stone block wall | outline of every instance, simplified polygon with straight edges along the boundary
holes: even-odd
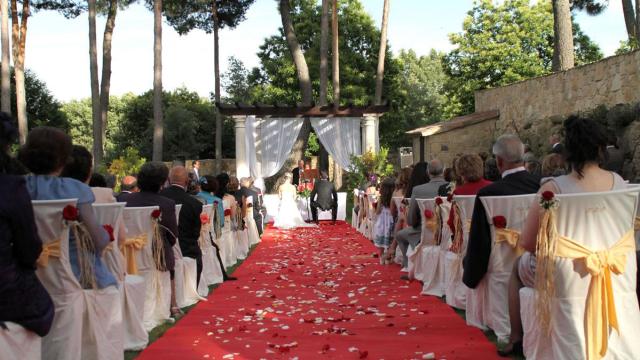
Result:
[[[640,50],[626,54],[607,58],[595,63],[582,66],[566,71],[524,81],[507,86],[479,91],[475,95],[475,112],[498,110],[501,115],[497,121],[492,120],[428,137],[426,150],[429,157],[438,156],[448,163],[456,153],[465,152],[490,151],[490,145],[497,136],[504,133],[517,133],[533,150],[539,156],[543,156],[549,148],[548,140],[550,135],[560,131],[564,119],[570,114],[583,113],[600,113],[599,119],[603,121],[619,135],[619,144],[626,153],[625,178],[640,182],[640,105]],[[438,149],[439,144],[449,144],[447,152]],[[619,122],[620,116],[628,118]],[[617,115],[624,109],[625,115]]]

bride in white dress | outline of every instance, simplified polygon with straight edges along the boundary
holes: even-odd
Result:
[[[278,192],[280,200],[279,211],[275,219],[274,226],[281,229],[291,229],[299,227],[315,227],[315,225],[306,223],[303,219],[298,208],[296,199],[297,197],[297,189],[292,183],[292,173],[288,172],[285,175],[285,183],[278,188]]]

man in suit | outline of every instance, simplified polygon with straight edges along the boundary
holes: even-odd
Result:
[[[199,172],[200,166],[200,160],[195,160],[192,165],[191,174],[193,174],[194,179],[195,177],[196,182],[199,182],[200,180],[200,176]]]
[[[523,160],[524,146],[518,137],[514,135],[504,135],[499,137],[493,147],[493,152],[496,157],[498,167],[503,178],[481,189],[477,194],[472,217],[467,248],[467,252],[463,261],[464,270],[463,275],[463,282],[470,288],[475,288],[487,272],[491,250],[491,238],[490,225],[487,219],[485,210],[480,198],[484,196],[505,196],[529,194],[536,193],[540,186],[540,177],[526,171]]]
[[[138,187],[136,177],[132,176],[125,176],[121,182],[120,193],[116,197],[117,202],[126,202],[129,195],[140,191]]]
[[[299,160],[298,163],[298,167],[292,170],[293,177],[292,180],[292,184],[297,187],[301,182],[302,177],[304,172],[305,164],[304,160]]]
[[[249,177],[249,184],[248,188],[250,196],[253,196],[253,214],[260,237],[263,231],[262,226],[263,228],[262,219],[263,203],[262,190],[254,185],[255,180]]]
[[[166,271],[170,271],[171,285],[171,315],[174,317],[180,317],[183,313],[177,305],[175,294],[175,261],[173,251],[173,247],[176,243],[179,234],[175,211],[175,201],[158,194],[168,177],[169,171],[166,165],[161,162],[147,162],[140,169],[137,180],[140,192],[128,194],[126,197],[127,207],[136,207],[159,206],[161,213],[160,223],[164,246],[164,256],[166,267]]]
[[[408,266],[408,259],[406,255],[409,245],[413,248],[420,242],[421,236],[421,214],[416,199],[433,199],[439,195],[439,189],[448,183],[444,178],[444,168],[442,162],[437,159],[433,159],[428,163],[427,172],[431,181],[413,188],[408,212],[407,213],[407,223],[409,226],[399,231],[396,236],[396,240],[403,255],[403,270]],[[407,279],[406,274],[401,277]]]
[[[564,147],[562,143],[561,142],[561,135],[556,133],[552,135],[551,136],[549,140],[551,147],[550,153],[555,153],[563,155],[564,153]]]
[[[335,187],[330,181],[329,183],[327,172],[323,170],[321,171],[320,180],[317,181],[310,195],[310,204],[313,221],[318,224],[318,208],[324,211],[331,210],[332,212],[332,221],[334,225],[337,219],[338,199]]]
[[[200,236],[201,224],[200,216],[202,212],[202,203],[192,196],[187,194],[186,190],[189,183],[189,177],[186,169],[182,166],[176,166],[171,169],[169,175],[170,186],[161,191],[159,194],[173,200],[177,204],[182,205],[179,216],[178,227],[179,235],[178,242],[183,256],[192,258],[196,260],[197,270],[197,285],[199,283],[203,266],[202,263],[202,253],[198,241]]]

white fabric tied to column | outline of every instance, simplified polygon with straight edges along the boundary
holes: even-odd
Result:
[[[245,131],[247,156],[248,163],[251,175],[259,183],[263,182],[261,179],[275,175],[283,166],[293,147],[303,124],[305,118],[273,118],[259,119],[254,116],[248,116],[246,120],[246,127]]]
[[[351,155],[361,155],[361,137],[360,118],[345,117],[343,118],[312,118],[311,123],[321,143],[324,145],[328,152],[343,169],[349,169],[351,166]]]

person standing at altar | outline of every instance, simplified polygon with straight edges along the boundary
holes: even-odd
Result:
[[[192,165],[192,168],[190,172],[198,183],[199,183],[200,179],[199,168],[200,170],[200,160],[195,160]]]
[[[301,182],[301,179],[303,179],[303,174],[305,170],[305,163],[302,159],[298,161],[298,167],[294,169],[293,169],[292,173],[293,175],[293,179],[292,184],[297,187]]]
[[[338,199],[337,192],[334,185],[329,181],[327,171],[321,171],[320,180],[316,182],[310,196],[310,204],[313,221],[317,224],[318,222],[318,208],[324,211],[331,210],[332,214],[332,221],[334,225],[337,219]]]

